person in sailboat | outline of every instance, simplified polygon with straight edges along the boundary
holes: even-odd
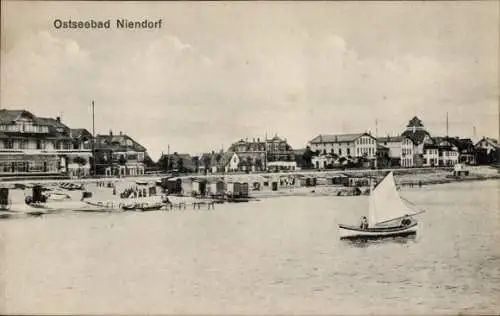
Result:
[[[406,226],[410,224],[411,224],[411,220],[409,216],[407,215],[405,215],[401,221],[401,226]]]
[[[366,216],[363,216],[361,219],[360,228],[363,229],[367,229],[368,227],[368,221]]]

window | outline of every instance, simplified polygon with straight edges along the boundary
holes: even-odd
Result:
[[[350,155],[350,148],[347,148],[347,155]]]
[[[339,148],[339,156],[343,155],[342,154],[342,150],[343,149]]]
[[[26,140],[21,140],[20,143],[20,149],[28,149],[28,141]]]
[[[13,143],[12,139],[6,139],[8,140],[4,140],[4,148],[9,149],[13,149]]]
[[[29,172],[43,172],[44,170],[44,162],[38,161],[30,161],[29,164]]]

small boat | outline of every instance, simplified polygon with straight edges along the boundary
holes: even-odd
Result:
[[[152,211],[159,210],[165,205],[157,203],[159,204],[157,204],[141,205],[137,207],[137,209],[144,212],[147,211]]]
[[[136,208],[136,204],[134,203],[130,203],[132,204],[126,204],[121,206],[122,210],[126,210],[128,211],[135,210]]]
[[[415,211],[405,204],[399,194],[394,179],[392,170],[383,179],[371,192],[369,199],[368,223],[367,227],[338,224],[340,239],[359,240],[414,236],[417,232],[418,226],[418,222],[412,217],[425,211]]]

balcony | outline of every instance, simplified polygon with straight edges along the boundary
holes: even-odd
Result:
[[[42,149],[9,149],[1,148],[0,151],[0,155],[5,154],[10,154],[17,153],[15,154],[36,155],[51,155],[72,154],[86,154],[91,155],[92,151],[88,149],[54,149],[50,150]]]

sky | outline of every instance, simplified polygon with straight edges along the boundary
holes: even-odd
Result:
[[[432,135],[445,136],[447,112],[449,117],[449,135],[471,138],[486,136],[499,138],[499,1],[417,2],[164,2],[94,2],[2,1],[0,75],[0,108],[29,110],[38,116],[53,117],[61,115],[63,123],[72,128],[86,128],[92,132],[91,100],[95,101],[95,133],[124,132],[146,147],[154,160],[167,150],[193,154],[228,148],[234,141],[276,135],[286,138],[293,148],[302,148],[318,134],[370,132],[379,136],[401,134],[411,117],[418,116]],[[52,23],[57,19],[81,21],[115,19],[162,21],[162,29],[121,30],[114,28],[106,30],[56,29]]]

